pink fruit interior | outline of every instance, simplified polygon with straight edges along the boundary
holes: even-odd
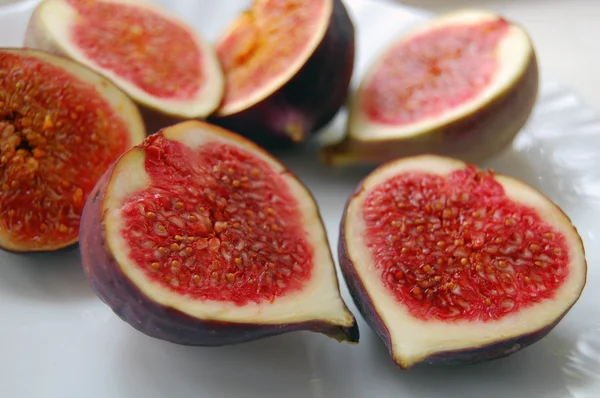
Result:
[[[252,9],[241,15],[234,23],[233,27],[220,41],[217,47],[217,53],[226,75],[226,88],[223,106],[252,94],[266,85],[283,73],[299,58],[318,30],[328,0],[255,0]]]
[[[567,278],[569,257],[564,237],[541,219],[535,211],[509,199],[492,174],[470,167],[445,176],[412,173],[398,175],[382,183],[369,193],[363,208],[363,217],[367,227],[364,233],[365,244],[371,252],[385,285],[398,301],[404,304],[414,316],[423,319],[439,319],[494,320],[552,297],[555,292]]]
[[[437,116],[472,99],[491,83],[498,67],[496,49],[509,30],[509,24],[504,20],[500,19],[483,23],[447,26],[423,33],[392,46],[373,72],[363,92],[362,109],[369,119],[383,124],[402,125]]]
[[[137,6],[98,1],[67,0],[78,11],[79,17],[72,28],[72,40],[85,55],[101,67],[112,72],[150,94],[159,98],[190,99],[198,92],[204,79],[201,62],[201,53],[192,34],[180,26],[156,13]]]
[[[290,292],[299,290],[312,273],[312,248],[306,239],[298,203],[280,174],[272,170],[267,163],[246,150],[230,144],[214,142],[193,150],[178,142],[154,136],[143,146],[146,154],[145,168],[151,179],[150,186],[132,196],[124,206],[123,213],[126,221],[123,227],[123,233],[130,246],[130,256],[148,277],[177,293],[185,294],[194,299],[228,301],[241,305],[251,302],[271,301]]]
[[[83,205],[89,193],[106,168],[131,145],[126,126],[123,122],[91,84],[81,81],[77,77],[58,67],[36,58],[0,52],[0,230],[9,231],[13,241],[24,245],[43,246],[70,242],[77,237]]]

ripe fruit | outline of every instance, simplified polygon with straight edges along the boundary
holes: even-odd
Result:
[[[38,51],[21,49],[0,49],[0,248],[16,252],[52,251],[77,243],[80,219],[87,196],[106,169],[119,155],[144,139],[145,132],[140,113],[128,97],[105,79],[74,62]]]
[[[351,101],[345,139],[323,148],[322,161],[334,165],[346,165],[359,163],[378,164],[403,156],[429,153],[449,156],[476,163],[494,155],[509,145],[529,118],[537,97],[538,85],[538,67],[532,43],[523,29],[490,12],[473,10],[461,10],[434,18],[395,41],[370,67]]]
[[[44,0],[36,8],[28,24],[24,46],[38,48],[73,58],[108,78],[138,103],[154,129],[154,122],[169,120],[166,116],[174,118],[198,118],[205,117],[216,109],[222,98],[224,81],[219,63],[213,48],[179,18],[157,5],[141,0]]]
[[[354,65],[355,32],[342,0],[255,0],[251,9],[239,16],[217,43],[217,53],[225,73],[226,87],[223,102],[211,120],[215,123],[231,129],[264,145],[294,144],[304,141],[314,132],[331,121],[345,101]]]
[[[510,177],[479,169],[458,160],[430,155],[422,155],[398,160],[380,166],[363,181],[348,202],[341,225],[339,255],[342,271],[356,304],[369,324],[387,345],[394,360],[403,368],[408,368],[419,362],[468,363],[507,356],[541,339],[560,321],[578,299],[585,285],[587,268],[582,241],[567,216],[545,196],[525,184]]]
[[[288,169],[253,143],[237,135],[203,122],[189,121],[162,130],[125,154],[105,173],[87,202],[80,234],[83,265],[95,292],[124,320],[145,334],[180,344],[212,346],[238,343],[297,330],[309,330],[326,334],[339,340],[358,341],[358,330],[355,320],[340,296],[337,277],[323,225],[316,204],[309,192]]]

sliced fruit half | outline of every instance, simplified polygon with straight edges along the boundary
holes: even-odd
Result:
[[[179,17],[157,5],[143,0],[44,0],[36,8],[29,22],[24,46],[38,48],[73,58],[108,78],[141,105],[143,112],[152,115],[152,110],[157,113],[180,118],[202,118],[214,111],[222,100],[224,81],[220,66],[213,48]]]
[[[122,153],[141,142],[146,135],[141,117],[135,104],[123,93],[107,80],[86,68],[69,60],[39,51],[20,49],[0,49],[0,248],[18,252],[53,251],[77,243],[80,220],[86,198],[102,174]]]
[[[470,162],[479,162],[498,153],[510,144],[529,118],[537,98],[538,86],[538,67],[532,42],[524,29],[491,12],[468,9],[437,16],[400,37],[389,46],[373,63],[363,78],[357,91],[351,99],[347,124],[347,135],[342,141],[326,146],[322,153],[322,161],[334,165],[344,165],[360,163],[379,164],[403,156],[431,153],[455,157]]]
[[[354,65],[354,50],[355,44],[354,27],[341,0],[255,0],[251,8],[234,21],[217,43],[217,54],[225,72],[226,86],[224,98],[212,121],[247,136],[264,145],[278,143],[296,143],[304,141],[314,132],[330,122],[341,107],[346,98]]]
[[[307,330],[323,333],[339,340],[358,341],[358,329],[354,318],[340,296],[337,277],[326,236],[317,206],[307,188],[285,167],[253,143],[237,135],[206,123],[189,121],[164,129],[126,153],[104,175],[86,204],[81,232],[81,246],[84,269],[96,293],[121,318],[146,335],[181,344],[207,346],[233,344],[299,330]]]
[[[585,285],[587,269],[582,241],[568,217],[548,198],[520,181],[452,159],[430,155],[403,158],[380,166],[361,183],[347,205],[341,225],[339,248],[340,265],[352,295],[363,316],[388,347],[395,362],[404,369],[423,361],[433,363],[470,363],[507,356],[543,338],[566,314],[579,298]]]

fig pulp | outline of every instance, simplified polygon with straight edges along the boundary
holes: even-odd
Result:
[[[87,202],[80,231],[83,266],[95,292],[125,321],[147,335],[181,344],[207,346],[233,344],[299,330],[308,330],[326,334],[339,340],[358,341],[358,330],[355,320],[340,296],[337,277],[326,236],[317,206],[309,192],[288,169],[253,143],[235,134],[203,122],[189,121],[162,130],[125,154],[105,173]]]
[[[587,268],[582,241],[567,216],[548,198],[520,181],[452,159],[430,155],[402,158],[380,166],[363,181],[349,200],[342,220],[338,253],[342,271],[356,304],[367,321],[387,345],[394,360],[403,368],[408,368],[419,362],[466,363],[499,358],[513,353],[541,339],[562,319],[578,299],[585,285]]]
[[[538,87],[538,67],[533,46],[526,32],[520,27],[493,13],[477,10],[461,10],[436,17],[398,38],[377,58],[362,79],[357,92],[351,97],[347,125],[347,135],[342,141],[323,147],[322,160],[330,165],[379,164],[404,156],[423,154],[438,154],[476,163],[491,157],[508,147],[529,118],[537,97]]]
[[[74,62],[39,51],[20,49],[0,49],[0,248],[16,252],[52,251],[77,243],[80,219],[87,196],[106,169],[122,153],[144,139],[145,131],[141,117],[133,102],[107,80]]]
[[[196,32],[179,18],[156,4],[141,0],[44,0],[36,8],[28,24],[25,41],[25,46],[43,49],[72,58],[103,75],[113,82],[139,104],[149,125],[156,126],[178,118],[202,118],[213,112],[222,100],[224,81],[219,63],[213,48]]]
[[[217,53],[225,74],[226,85],[224,99],[217,111],[211,118],[213,122],[244,135],[265,146],[300,143],[331,121],[345,101],[354,66],[355,33],[353,24],[342,1],[338,0],[255,0],[251,9],[242,14],[228,29],[217,43]]]

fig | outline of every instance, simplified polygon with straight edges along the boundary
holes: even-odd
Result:
[[[0,51],[0,249],[17,252],[54,251],[75,244],[78,240],[79,224],[86,198],[106,169],[124,152],[142,141],[146,135],[139,111],[130,99],[107,80],[75,62],[36,50],[5,48]]]
[[[526,31],[521,27],[491,12],[471,9],[455,11],[435,17],[398,38],[379,55],[362,78],[358,88],[350,100],[346,134],[342,140],[324,146],[321,155],[325,164],[343,166],[355,164],[377,165],[400,157],[424,154],[435,154],[457,158],[467,162],[478,163],[495,155],[510,145],[531,115],[538,93],[538,66],[533,45]]]
[[[224,79],[214,48],[180,18],[157,4],[141,0],[44,0],[35,9],[28,23],[24,43],[28,47],[37,48],[72,58],[106,77],[132,98],[140,107],[149,128],[166,125],[179,120],[205,117],[217,108],[223,96]]]
[[[361,182],[347,203],[341,224],[338,254],[342,272],[354,301],[367,322],[389,349],[391,357],[402,368],[407,369],[418,363],[467,364],[505,357],[535,343],[549,333],[563,318],[579,298],[586,283],[587,268],[583,244],[574,226],[560,208],[540,192],[518,180],[456,159],[432,155],[416,155],[395,160],[379,166]]]
[[[337,113],[346,99],[354,67],[355,41],[354,26],[342,1],[338,0],[255,0],[251,8],[239,16],[226,30],[216,44],[216,51],[224,72],[226,85],[223,101],[209,121],[239,133],[265,146],[293,145],[305,141],[314,133],[330,122]]]
[[[237,134],[202,121],[185,121],[161,130],[121,156],[99,181],[86,203],[80,233],[83,266],[94,291],[123,320],[145,335],[184,345],[215,346],[234,344],[294,331],[306,330],[321,333],[341,341],[358,342],[357,322],[340,295],[337,275],[319,210],[309,191],[289,170],[257,145]]]

